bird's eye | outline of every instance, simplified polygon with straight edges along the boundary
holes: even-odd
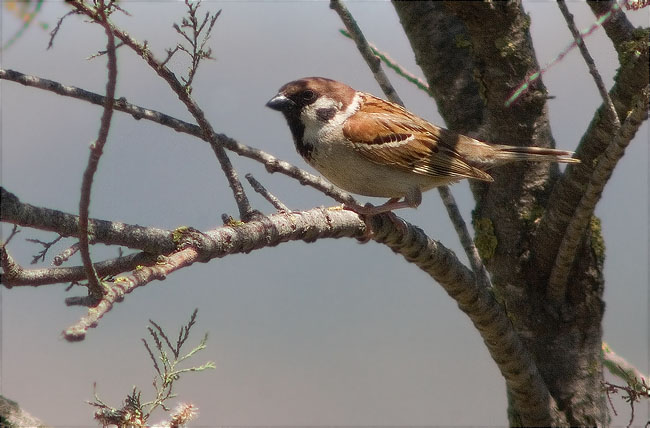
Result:
[[[313,101],[315,98],[315,93],[311,90],[305,90],[301,95],[303,100],[309,102],[309,101]]]

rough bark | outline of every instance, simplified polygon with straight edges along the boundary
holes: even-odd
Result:
[[[479,234],[487,234],[496,247],[480,249],[492,277],[495,290],[516,330],[531,353],[561,413],[570,425],[607,424],[607,408],[601,388],[602,366],[599,355],[602,336],[601,324],[604,307],[602,293],[604,284],[602,272],[603,253],[599,227],[594,220],[584,234],[569,281],[569,293],[560,309],[546,301],[546,276],[540,276],[535,251],[548,251],[540,247],[535,233],[539,219],[546,209],[553,187],[560,177],[558,167],[542,164],[520,164],[493,170],[495,182],[490,185],[472,185],[477,202],[474,214],[475,228]],[[539,70],[528,29],[529,19],[518,2],[445,2],[428,2],[415,4],[395,2],[395,7],[415,53],[416,59],[431,86],[442,115],[451,129],[466,132],[477,129],[480,138],[490,142],[550,147],[554,146],[547,113],[546,89],[539,79],[512,106],[506,107],[504,103],[528,76]],[[521,412],[509,393],[509,418],[512,425],[522,425]],[[551,251],[544,269],[550,270],[558,246]]]

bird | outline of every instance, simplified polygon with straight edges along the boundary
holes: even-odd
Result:
[[[467,178],[490,182],[495,181],[487,171],[492,167],[515,161],[529,161],[579,163],[573,152],[539,147],[490,144],[437,126],[410,112],[400,105],[354,89],[344,83],[323,77],[307,77],[292,81],[282,86],[276,95],[267,102],[266,106],[283,114],[287,122],[297,150],[304,160],[333,184],[349,192],[365,196],[390,198],[383,205],[359,207],[355,210],[360,214],[373,215],[408,207],[417,208],[422,200],[422,192]]]

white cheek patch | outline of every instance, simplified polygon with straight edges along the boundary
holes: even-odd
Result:
[[[317,141],[332,135],[334,133],[342,133],[343,122],[358,110],[360,103],[360,97],[356,94],[352,101],[344,111],[340,111],[342,103],[326,96],[321,96],[312,104],[303,108],[301,115],[302,122],[305,126],[304,139],[311,142]],[[335,109],[335,115],[325,122],[318,116],[318,110]]]
[[[317,122],[324,122],[319,119],[317,112],[322,109],[326,110],[329,109],[334,109],[337,113],[342,106],[342,103],[325,96],[321,96],[313,103],[309,105],[304,107],[301,113],[301,117],[305,125],[309,128],[309,124]]]

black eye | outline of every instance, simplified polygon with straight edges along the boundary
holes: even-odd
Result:
[[[309,102],[314,100],[316,96],[314,92],[311,90],[306,90],[302,92],[301,96],[303,100]]]

